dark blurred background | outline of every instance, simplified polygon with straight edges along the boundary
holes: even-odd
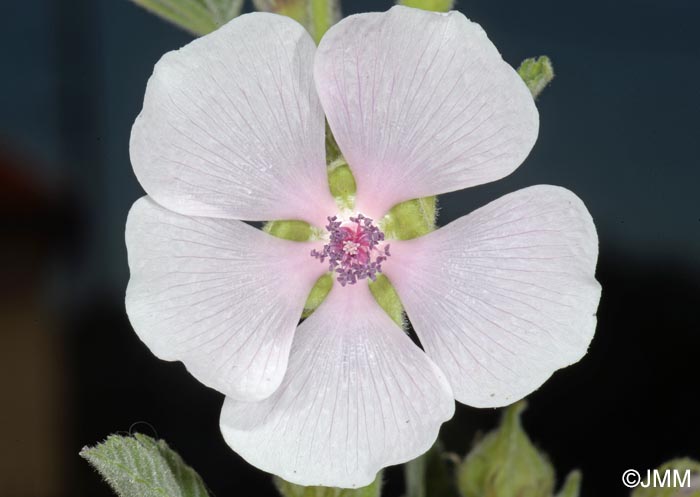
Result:
[[[78,456],[79,450],[115,431],[135,429],[165,438],[200,472],[216,496],[275,495],[268,476],[246,464],[224,444],[217,427],[222,396],[198,384],[180,364],[158,361],[131,331],[122,304],[128,273],[123,235],[127,210],[142,192],[132,173],[128,153],[129,129],[141,106],[146,81],[160,55],[187,43],[192,37],[124,0],[33,0],[29,2],[3,2],[0,41],[3,69],[0,81],[0,307],[0,494],[9,497],[108,496],[111,492]],[[531,397],[523,422],[534,441],[551,456],[560,477],[576,467],[584,472],[583,496],[628,496],[619,478],[626,468],[645,470],[676,456],[700,457],[700,173],[700,4],[695,0],[543,1],[461,0],[457,8],[482,25],[508,62],[516,66],[525,57],[546,54],[553,59],[557,78],[538,100],[541,119],[540,139],[527,162],[506,180],[441,197],[442,225],[509,191],[537,183],[564,185],[583,198],[596,221],[600,237],[598,276],[603,286],[598,329],[589,354],[578,364],[558,373]],[[458,406],[455,418],[443,427],[442,437],[450,449],[464,454],[478,430],[488,430],[496,424],[499,412]],[[389,8],[390,1],[344,1],[344,14]],[[397,497],[403,489],[400,470],[387,471],[387,497]]]

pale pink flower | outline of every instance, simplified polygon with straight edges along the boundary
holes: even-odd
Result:
[[[476,24],[457,12],[441,15],[396,6],[387,12],[350,16],[331,28],[317,48],[302,26],[285,17],[259,13],[246,15],[160,59],[148,84],[143,109],[134,125],[130,144],[133,167],[148,196],[136,202],[129,215],[126,233],[131,274],[126,300],[129,317],[138,335],[159,358],[182,361],[198,380],[226,395],[220,426],[228,444],[252,464],[298,484],[355,487],[370,483],[380,468],[412,459],[432,446],[441,424],[453,415],[454,400],[480,408],[508,405],[538,388],[554,371],[581,359],[594,333],[600,288],[594,277],[598,241],[590,215],[576,195],[560,187],[536,186],[512,193],[426,236],[411,241],[385,241],[377,223],[393,205],[408,199],[448,192],[496,180],[512,172],[526,158],[538,135],[538,113],[528,89]],[[328,191],[324,146],[324,114],[357,182],[356,210],[342,213]],[[397,290],[424,350],[419,349],[374,301],[366,282],[381,270]],[[238,220],[300,219],[330,231],[327,241],[298,243],[275,238]],[[326,301],[299,326],[301,312],[312,285],[330,266],[342,270]]]

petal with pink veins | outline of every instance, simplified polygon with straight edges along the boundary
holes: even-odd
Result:
[[[511,193],[421,238],[413,240],[392,242],[392,256],[383,269],[396,289],[426,352],[448,377],[458,401],[476,407],[495,407],[510,404],[535,390],[556,370],[576,362],[585,354],[594,333],[601,288],[594,276],[598,252],[598,240],[592,219],[581,200],[568,190],[558,187],[540,185]]]
[[[408,199],[448,192],[496,180],[509,174],[523,162],[536,140],[539,123],[538,113],[529,90],[513,68],[504,61],[481,27],[458,12],[442,14],[397,6],[387,12],[354,15],[342,20],[328,31],[319,45],[314,68],[316,85],[332,131],[356,178],[358,210],[378,219],[395,204]]]
[[[160,206],[147,197],[136,201],[130,212],[125,232],[131,276],[126,295],[126,307],[129,318],[137,334],[159,358],[180,361],[201,382],[231,397],[248,400],[257,400],[267,397],[279,386],[286,371],[291,343],[307,296],[315,281],[327,269],[309,259],[310,244],[286,241],[272,237],[240,221],[181,216]]]
[[[452,416],[454,408],[452,392],[443,374],[375,302],[366,284],[360,283],[342,288],[336,285],[324,303],[299,327],[293,343],[288,371],[280,388],[269,398],[257,403],[240,402],[229,398],[225,402],[221,417],[221,430],[228,444],[253,465],[297,484],[353,488],[368,485],[382,467],[413,459],[427,450],[435,441],[440,425]]]
[[[148,194],[161,205],[182,214],[201,216],[253,220],[299,219],[322,226],[326,216],[333,212],[335,205],[329,191],[325,163],[325,120],[313,82],[314,42],[302,26],[287,17],[264,13],[253,13],[238,17],[214,32],[162,57],[148,83],[143,108],[133,126],[130,144],[131,161],[138,179]]]

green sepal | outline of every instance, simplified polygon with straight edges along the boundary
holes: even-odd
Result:
[[[318,239],[320,235],[314,227],[303,221],[293,220],[285,220],[283,221],[272,221],[266,222],[263,226],[263,231],[279,238],[297,242],[303,242]],[[332,288],[333,284],[333,278],[331,273],[326,273],[319,278],[312,288],[307,299],[302,312],[302,319],[310,316],[313,312],[325,299]],[[310,256],[310,263],[316,262]]]
[[[441,444],[438,440],[429,451],[404,465],[404,478],[406,490],[406,497],[459,497],[454,476],[454,464],[451,459],[444,451]]]
[[[354,205],[354,196],[356,192],[356,183],[353,175],[348,165],[341,156],[328,165],[328,178],[330,191],[333,197],[335,197],[337,203],[345,209],[352,209]]]
[[[458,468],[458,486],[463,497],[552,497],[555,478],[554,469],[546,457],[535,448],[522,427],[520,416],[526,405],[524,400],[506,408],[499,427],[485,436],[472,450]]]
[[[326,138],[325,142],[326,156],[327,163],[330,164],[343,156],[338,145],[327,122],[326,123]]]
[[[559,492],[555,497],[579,497],[582,478],[582,473],[578,470],[572,470],[567,476]]]
[[[404,309],[399,298],[398,294],[386,276],[379,274],[374,282],[369,281],[369,288],[376,301],[398,326],[404,328],[406,323],[405,320]],[[302,318],[306,318],[310,316],[326,298],[333,286],[334,282],[332,273],[326,273],[317,280],[310,293],[306,301],[302,314]]]
[[[656,469],[659,477],[663,479],[667,470],[669,479],[665,486],[655,486],[653,480],[654,476],[653,471],[651,477],[653,482],[648,482],[646,471],[641,473],[643,484],[652,483],[645,488],[639,484],[631,493],[629,497],[700,497],[700,462],[689,458],[679,458],[667,462],[663,464]],[[689,481],[678,481],[674,482],[673,470],[678,470],[678,478],[684,480],[686,470],[690,472],[689,477]]]
[[[180,456],[170,448],[164,440],[157,440],[139,433],[133,436],[111,435],[103,442],[93,447],[84,447],[79,454],[88,461],[103,477],[119,497],[208,497],[208,492],[200,476],[182,460]]]
[[[371,292],[377,302],[382,308],[400,328],[405,328],[404,309],[398,294],[393,286],[385,275],[379,274],[374,282],[370,281],[369,286]]]
[[[538,57],[525,59],[520,65],[517,71],[530,90],[533,98],[537,98],[544,89],[553,79],[555,75],[551,61],[548,56],[542,56]]]
[[[131,0],[136,4],[191,33],[200,36],[211,32],[240,14],[244,0]]]
[[[454,0],[399,0],[397,3],[404,6],[431,11],[442,12],[447,12],[453,9],[454,5]]]
[[[419,237],[435,230],[438,210],[436,196],[432,196],[405,201],[394,206],[379,223],[380,227],[388,240],[394,239],[405,240]],[[357,186],[351,169],[341,154],[328,125],[326,131],[326,151],[329,162],[328,169],[329,187],[332,195],[340,206],[349,210],[353,209]]]
[[[339,0],[253,0],[254,7],[259,11],[270,12],[290,17],[304,26],[314,39],[317,44],[328,29],[334,24],[340,20],[340,13]]]
[[[381,483],[382,477],[380,472],[372,484],[368,486],[355,489],[344,489],[331,487],[311,486],[305,487],[288,482],[278,477],[274,477],[274,482],[277,489],[283,497],[381,497]]]
[[[407,240],[422,236],[435,230],[436,226],[436,218],[438,210],[437,205],[437,197],[432,196],[407,201],[400,203],[393,207],[380,223],[382,231],[384,232],[387,239]]]
[[[437,198],[433,196],[406,201],[394,206],[384,218],[378,222],[388,241],[394,239],[403,240],[415,238],[427,234],[436,228]],[[326,139],[327,157],[335,157],[327,169],[330,192],[340,207],[352,211],[357,187],[352,171],[340,153],[331,132],[327,129]],[[379,275],[375,282],[370,282],[370,290],[379,304],[399,327],[405,328],[405,313],[397,292],[385,276]],[[266,222],[263,227],[264,231],[276,237],[299,242],[321,239],[322,233],[304,221],[284,220]],[[333,286],[333,278],[330,273],[319,278],[309,294],[302,315],[303,319],[309,316],[324,301]]]
[[[281,221],[272,221],[266,222],[263,226],[263,231],[276,237],[293,241],[302,242],[312,240],[317,234],[315,229],[309,224],[303,221],[297,220],[285,220]]]
[[[307,298],[302,314],[302,318],[306,318],[311,315],[326,298],[333,286],[333,277],[331,273],[326,273],[319,278],[316,282]]]

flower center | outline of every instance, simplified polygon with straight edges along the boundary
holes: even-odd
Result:
[[[329,224],[325,227],[329,234],[329,241],[321,251],[313,249],[310,255],[323,263],[328,258],[329,270],[337,274],[337,280],[343,287],[347,284],[354,284],[363,279],[368,278],[375,281],[377,273],[381,273],[383,263],[390,256],[389,245],[379,246],[384,240],[384,233],[375,226],[372,220],[360,214],[355,217],[350,217],[348,222],[339,221],[337,216],[328,217]]]

